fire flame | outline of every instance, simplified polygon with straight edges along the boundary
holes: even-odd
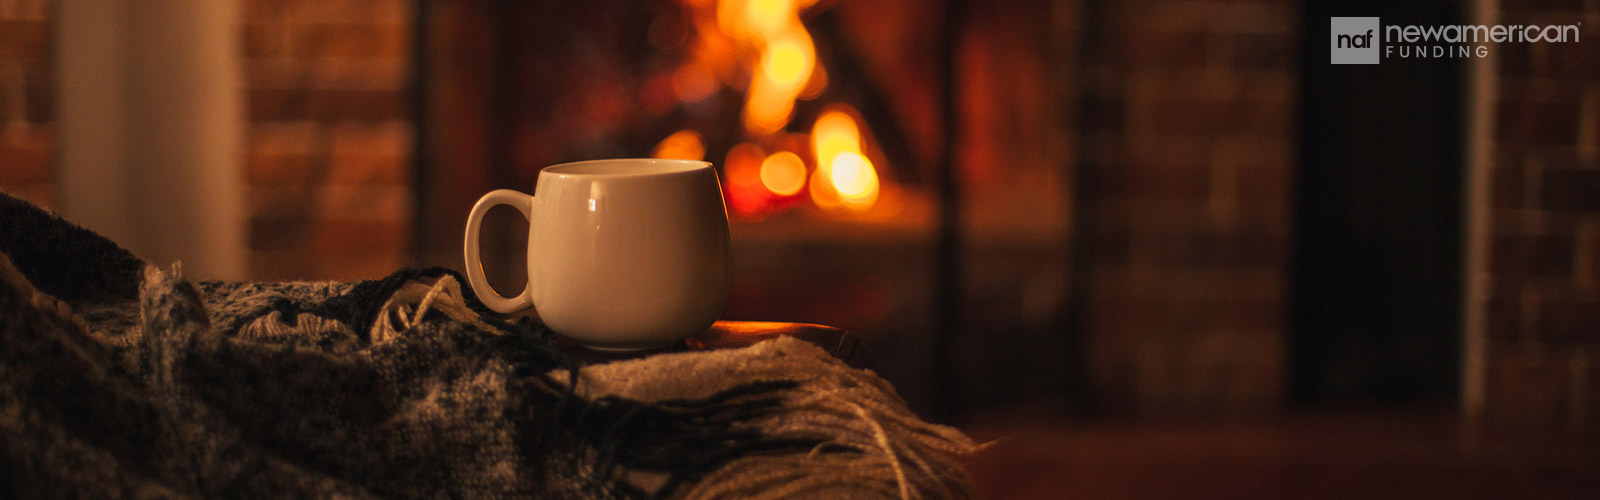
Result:
[[[858,112],[843,103],[830,105],[815,119],[809,135],[782,132],[792,121],[797,100],[821,97],[829,82],[827,71],[819,64],[815,44],[800,15],[817,0],[679,0],[691,10],[691,19],[699,36],[688,46],[689,58],[671,74],[670,84],[681,103],[699,103],[725,87],[745,90],[741,119],[746,140],[730,149],[723,164],[729,211],[750,221],[806,198],[823,208],[865,213],[878,204],[883,182],[865,147],[864,125]],[[682,130],[659,142],[653,154],[659,158],[703,158],[706,150],[699,134],[693,130]],[[891,184],[885,207],[894,205],[895,191]],[[810,141],[810,155],[805,155],[806,141]]]
[[[870,161],[858,152],[842,152],[833,158],[830,179],[839,196],[840,202],[845,206],[854,210],[861,211],[871,208],[877,200],[880,188],[878,178]]]
[[[766,155],[760,147],[750,143],[740,143],[729,150],[723,165],[726,176],[725,189],[729,208],[738,216],[748,219],[760,218],[768,207],[771,196],[761,177],[762,166]]]
[[[652,157],[662,159],[704,160],[705,150],[700,134],[695,131],[686,129],[672,134],[657,144],[652,153]]]
[[[858,152],[862,151],[859,128],[845,105],[834,105],[825,110],[817,119],[813,125],[811,137],[812,145],[819,170],[828,170],[835,156],[844,152]]]
[[[818,205],[826,208],[840,205],[856,211],[866,211],[876,203],[880,189],[878,175],[870,160],[866,157],[862,143],[860,128],[852,110],[847,106],[839,104],[831,106],[822,113],[813,125],[811,138],[814,155],[817,160],[817,168],[812,177],[811,197]]]
[[[791,152],[780,151],[766,158],[761,165],[759,174],[763,185],[774,194],[781,196],[791,196],[801,191],[806,181],[806,166],[799,156]]]
[[[801,22],[798,15],[813,2],[790,0],[734,0],[719,2],[717,9],[717,23],[723,32],[743,45],[753,48],[758,56],[747,93],[747,99],[742,118],[746,131],[755,136],[767,135],[782,129],[790,120],[795,100],[806,90],[816,67],[815,47],[810,35]]]

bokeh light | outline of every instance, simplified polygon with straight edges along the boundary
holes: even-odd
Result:
[[[760,168],[760,178],[764,186],[773,193],[780,196],[791,196],[800,192],[804,187],[806,179],[806,168],[804,163],[798,155],[787,151],[781,151],[767,157],[763,162]]]

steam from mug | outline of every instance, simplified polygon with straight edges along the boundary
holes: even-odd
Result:
[[[729,273],[729,237],[726,212],[716,171],[707,162],[652,159],[619,159],[568,163],[541,170],[534,196],[505,188],[488,193],[477,202],[468,216],[464,246],[467,276],[474,291],[488,307],[503,314],[534,308],[547,327],[595,348],[638,349],[661,346],[705,330],[720,316],[727,298]],[[501,296],[486,283],[479,255],[479,236],[483,216],[491,207],[502,204],[517,208],[530,222],[527,261],[528,285],[514,297]]]

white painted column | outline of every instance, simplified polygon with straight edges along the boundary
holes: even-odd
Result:
[[[62,215],[110,237],[152,264],[163,265],[182,260],[187,275],[198,278],[243,279],[246,273],[245,208],[241,142],[244,130],[242,60],[238,37],[240,18],[237,0],[59,0],[55,53],[58,75],[58,142],[57,170]]]

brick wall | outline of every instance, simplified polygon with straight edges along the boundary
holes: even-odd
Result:
[[[241,33],[247,84],[246,168],[252,277],[260,279],[351,279],[380,276],[411,261],[409,237],[412,202],[410,171],[411,135],[409,108],[411,2],[402,0],[243,0]],[[56,205],[52,158],[54,142],[50,13],[45,0],[0,0],[0,188],[48,207]]]
[[[1083,115],[1093,120],[1082,135],[1087,183],[1079,188],[1080,225],[1089,232],[1089,274],[1081,286],[1087,306],[1087,368],[1091,395],[1110,408],[1155,413],[1252,411],[1279,407],[1286,384],[1288,245],[1291,235],[1291,171],[1295,147],[1296,57],[1299,10],[1291,1],[1105,1],[1106,31],[1098,48],[1085,53]]]
[[[51,24],[46,0],[0,0],[0,189],[47,207],[56,206],[56,192],[51,164],[54,150],[54,108],[53,101],[54,77],[51,61]]]
[[[1481,379],[1484,409],[1491,418],[1594,424],[1600,421],[1600,5],[1593,1],[1544,2],[1509,0],[1500,2],[1500,24],[1581,24],[1581,43],[1503,44],[1499,53],[1490,157],[1488,220],[1485,264],[1474,275],[1483,292],[1473,299],[1482,312],[1485,341]]]
[[[242,34],[248,86],[247,189],[249,196],[251,269],[256,279],[349,279],[377,277],[409,263],[412,203],[410,168],[411,138],[409,102],[412,2],[405,0],[244,0]]]

